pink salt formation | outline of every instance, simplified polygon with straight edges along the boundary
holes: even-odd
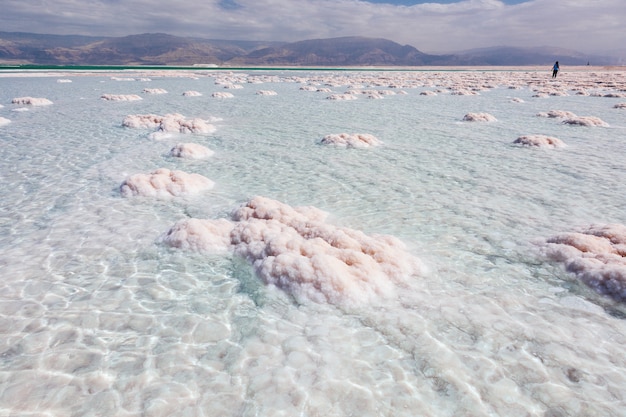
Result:
[[[208,148],[198,144],[194,143],[179,143],[171,149],[169,154],[174,157],[186,159],[206,159],[214,154],[214,152]]]
[[[517,138],[513,143],[516,144],[533,147],[558,148],[565,146],[565,143],[561,140],[557,138],[544,135],[524,135]]]
[[[378,146],[382,144],[382,142],[374,136],[370,134],[356,133],[357,134],[342,133],[338,134],[330,134],[323,137],[320,143],[324,145],[331,145],[339,147],[356,148],[365,148]]]
[[[478,122],[493,122],[498,120],[492,115],[488,113],[468,113],[463,117],[463,121]]]
[[[138,196],[160,198],[167,198],[192,195],[201,192],[212,189],[214,185],[212,181],[202,175],[175,170],[171,170],[164,168],[160,168],[148,174],[136,174],[129,177],[121,184],[120,189],[122,196],[127,197]]]

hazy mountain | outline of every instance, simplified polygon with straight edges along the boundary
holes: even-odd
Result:
[[[575,51],[562,48],[542,46],[543,47],[516,47],[498,46],[495,47],[475,49],[459,52],[454,54],[457,58],[460,65],[486,65],[509,66],[553,64],[556,60],[565,65],[585,65],[589,63],[593,65],[607,65],[616,64],[618,60],[614,57],[601,56],[585,54]]]
[[[563,65],[611,65],[623,62],[620,58],[591,56],[559,48],[542,47],[538,48],[498,47],[477,49],[446,55],[426,54],[409,45],[403,45],[384,39],[360,37],[348,37],[308,40],[293,43],[275,42],[216,40],[180,37],[159,33],[114,37],[68,36],[0,32],[0,64],[73,65],[178,65],[185,66],[209,64],[224,66],[361,66],[486,65],[522,66],[527,65],[550,65],[557,59]]]

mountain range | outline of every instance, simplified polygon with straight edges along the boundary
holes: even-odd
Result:
[[[386,39],[361,37],[347,37],[306,40],[292,43],[265,41],[216,40],[175,36],[161,33],[140,34],[121,37],[99,37],[75,35],[52,35],[16,32],[0,32],[0,65],[118,65],[123,66],[142,65],[239,67],[244,66],[343,66],[461,66],[465,65],[480,66],[498,65],[503,66],[550,65],[557,59],[563,65],[620,65],[626,60],[619,56],[591,56],[567,49],[548,47],[524,48],[506,46],[485,48],[440,55],[423,53],[411,45],[402,45]]]

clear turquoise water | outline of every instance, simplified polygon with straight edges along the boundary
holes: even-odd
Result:
[[[541,256],[534,242],[593,223],[626,223],[625,147],[626,111],[612,107],[626,99],[575,95],[572,86],[587,85],[590,92],[618,91],[623,73],[611,73],[613,87],[596,83],[604,74],[564,74],[560,84],[570,95],[533,98],[536,86],[557,87],[546,75],[527,72],[416,72],[412,73],[255,71],[230,75],[243,89],[227,89],[215,82],[227,73],[152,74],[149,81],[118,81],[105,74],[74,73],[48,77],[0,77],[0,116],[12,121],[1,127],[0,254],[0,414],[14,415],[348,416],[417,416],[621,415],[626,404],[625,307],[596,293]],[[402,240],[429,269],[396,299],[358,308],[314,303],[298,305],[285,292],[264,286],[244,259],[174,250],[159,243],[159,236],[184,217],[219,218],[256,194],[294,206],[312,205],[328,212],[332,223],[369,233],[390,234]],[[201,195],[169,201],[120,197],[118,187],[127,176],[162,167],[199,173],[216,182],[216,188]],[[154,141],[147,130],[122,128],[125,115],[174,113],[214,120],[217,132],[206,135],[179,135]],[[385,144],[371,149],[339,149],[318,144],[323,135],[340,132],[373,134]],[[301,91],[302,82],[315,82],[339,94],[355,87],[407,92],[373,100],[364,95],[349,101],[326,100],[328,93]],[[535,114],[558,109],[603,118],[611,127],[571,127]],[[184,161],[166,155],[177,142],[197,142],[216,152],[208,161]],[[518,135],[541,134],[557,137],[568,145],[562,149],[530,149],[512,145]],[[475,96],[450,95],[423,96],[418,93],[455,84],[490,86]],[[11,105],[12,97],[48,97],[54,104],[40,107]],[[141,94],[141,102],[111,102],[99,99],[102,94]],[[498,119],[490,123],[462,122],[467,112],[488,112]],[[143,94],[143,88],[164,88],[168,94]],[[210,97],[216,91],[232,92],[230,100]],[[189,89],[203,93],[201,97],[182,97]],[[257,95],[258,90],[276,90],[277,96]],[[135,73],[120,73],[115,76],[138,79]]]

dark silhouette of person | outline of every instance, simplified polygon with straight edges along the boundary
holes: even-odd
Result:
[[[557,74],[560,68],[559,66],[559,62],[557,61],[556,61],[553,67],[552,79],[557,77]]]

